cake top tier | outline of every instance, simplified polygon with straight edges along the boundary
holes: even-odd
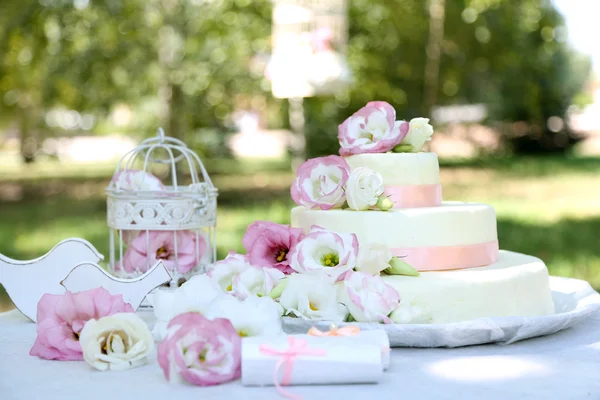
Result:
[[[408,122],[401,120],[396,120],[396,111],[388,102],[375,101],[369,103],[349,117],[338,127],[338,137],[340,145],[340,155],[345,156],[368,153],[404,152],[419,152],[430,139],[434,131],[427,118],[415,118]]]
[[[427,118],[414,118],[409,122],[396,120],[396,113],[393,107],[385,102],[370,102],[339,125],[338,132],[341,157],[333,155],[308,160],[299,167],[296,178],[291,187],[291,196],[296,203],[307,208],[326,210],[338,208],[348,208],[358,211],[377,209],[384,211],[395,208],[433,207],[441,205],[442,197],[437,156],[432,153],[419,153],[434,131]]]
[[[344,157],[352,171],[362,167],[368,168],[380,174],[383,180],[384,186],[405,185],[431,185],[440,183],[439,166],[437,154],[429,152],[411,153],[360,154]]]

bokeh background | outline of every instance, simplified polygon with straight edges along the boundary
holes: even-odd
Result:
[[[241,238],[248,224],[261,218],[288,224],[292,202],[288,193],[294,166],[302,158],[337,153],[337,125],[369,100],[388,100],[402,119],[429,115],[437,131],[429,148],[439,154],[445,199],[487,202],[497,209],[500,247],[544,258],[552,274],[581,278],[600,288],[600,57],[596,41],[600,34],[600,3],[593,0],[291,0],[1,0],[0,5],[0,253],[20,260],[40,256],[65,237],[84,237],[108,255],[105,189],[120,156],[163,126],[169,135],[182,139],[201,155],[219,191],[217,253],[222,259],[230,249],[242,251]],[[13,307],[0,286],[0,311]],[[289,29],[293,21],[303,34]]]

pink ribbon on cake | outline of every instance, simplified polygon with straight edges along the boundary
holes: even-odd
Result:
[[[433,271],[459,269],[484,266],[495,263],[498,259],[499,249],[498,241],[494,241],[483,243],[470,245],[452,246],[442,246],[407,248],[395,248],[391,249],[393,255],[399,257],[404,261],[420,271]]]
[[[410,208],[431,207],[440,206],[442,203],[442,188],[441,184],[430,184],[426,185],[412,185],[390,186],[385,186],[384,195],[389,197],[394,203],[394,208]]]
[[[274,383],[277,390],[284,397],[294,400],[301,400],[302,398],[291,393],[283,389],[281,386],[287,386],[290,384],[292,376],[294,362],[297,357],[305,355],[312,356],[326,356],[327,353],[325,349],[310,349],[306,340],[289,335],[288,340],[289,346],[287,349],[283,350],[276,349],[265,344],[260,345],[259,349],[261,353],[272,356],[280,356],[280,358],[276,365],[274,373]],[[284,368],[281,380],[279,384],[278,374],[279,370],[283,367]]]

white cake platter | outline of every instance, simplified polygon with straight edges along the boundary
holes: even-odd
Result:
[[[424,348],[439,347],[457,347],[493,343],[504,345],[535,337],[553,334],[571,327],[588,317],[600,308],[600,295],[585,281],[559,277],[550,277],[550,286],[555,306],[555,314],[547,316],[521,317],[501,317],[481,318],[464,322],[444,324],[393,324],[351,323],[358,326],[363,330],[384,329],[388,335],[392,347],[420,347]],[[328,330],[331,323],[326,321],[312,321],[286,317],[282,319],[285,332],[291,334],[306,333],[310,327],[315,326],[323,330]],[[337,324],[341,327],[349,324]]]

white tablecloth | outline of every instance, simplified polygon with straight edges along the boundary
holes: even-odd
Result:
[[[553,399],[600,399],[600,311],[575,327],[551,336],[528,340],[505,346],[489,345],[447,349],[393,349],[391,369],[385,374],[383,381],[376,385],[315,386],[307,387],[299,386],[288,388],[294,393],[308,399],[372,399],[381,400],[456,399],[464,400]],[[154,355],[147,366],[121,372],[101,372],[93,370],[84,362],[47,361],[27,355],[36,337],[36,327],[17,312],[0,313],[0,400],[28,399],[93,400],[159,400],[256,399],[265,400],[281,398],[273,387],[259,388],[244,388],[239,381],[219,386],[205,388],[182,384],[168,385]]]

